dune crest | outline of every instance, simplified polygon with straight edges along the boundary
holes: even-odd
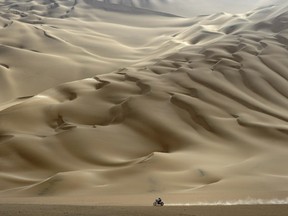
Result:
[[[249,196],[253,198],[276,198],[287,194],[287,147],[288,116],[287,109],[288,51],[287,47],[288,7],[287,3],[261,8],[241,14],[220,13],[186,19],[155,10],[141,9],[134,1],[119,7],[119,1],[84,1],[51,1],[47,4],[41,1],[15,2],[3,6],[2,19],[0,63],[2,104],[0,110],[0,196],[65,196],[76,195],[87,196],[176,194],[192,195],[199,194],[221,198]],[[26,33],[21,38],[17,32]]]

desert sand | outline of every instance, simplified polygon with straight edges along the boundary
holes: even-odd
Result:
[[[130,205],[148,215],[155,215],[149,207],[155,198],[161,196],[167,204],[162,215],[176,215],[180,205],[184,205],[189,213],[182,212],[178,215],[207,215],[216,208],[214,215],[239,215],[248,206],[256,211],[245,215],[283,215],[287,212],[288,186],[288,141],[288,3],[284,0],[259,1],[230,4],[226,1],[202,1],[198,5],[195,1],[77,0],[37,0],[25,1],[8,0],[0,2],[0,204],[0,215],[21,215],[15,210],[24,211],[30,209],[36,214],[38,208],[65,208],[69,206],[104,206],[101,211],[108,212],[126,206],[123,215],[135,210],[126,207]],[[95,211],[87,209],[86,215],[94,215]],[[217,204],[207,210],[202,206]],[[52,215],[60,215],[56,209]],[[234,206],[225,207],[227,203]]]
[[[202,206],[166,207],[162,207],[158,208],[145,206],[88,206],[54,205],[19,205],[15,204],[2,206],[0,203],[0,213],[6,216],[29,216],[34,215],[57,216],[69,215],[72,216],[77,216],[81,215],[86,216],[97,216],[110,215],[125,216],[130,215],[153,216],[160,216],[164,215],[171,216],[230,216],[256,216],[283,216],[287,215],[288,207],[287,205],[260,205],[255,207],[250,205],[224,206]]]

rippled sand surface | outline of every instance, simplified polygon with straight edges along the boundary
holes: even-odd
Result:
[[[150,197],[176,194],[182,202],[200,197],[214,200],[260,198],[270,199],[287,197],[288,127],[288,4],[283,0],[242,13],[233,14],[221,12],[210,15],[186,17],[170,13],[170,9],[160,10],[157,1],[148,1],[147,5],[118,1],[82,0],[18,1],[0,1],[0,196],[28,197],[47,196],[51,197],[92,196],[131,196],[138,195]]]

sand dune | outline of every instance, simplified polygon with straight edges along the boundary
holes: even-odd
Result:
[[[121,13],[121,17],[118,12],[104,10],[92,1],[53,1],[49,3],[41,1],[32,1],[28,2],[11,1],[11,3],[3,3],[0,22],[3,27],[0,33],[1,53],[1,64],[2,76],[6,81],[1,87],[1,102],[19,97],[35,95],[44,90],[66,82],[94,76],[96,74],[108,73],[125,66],[133,64],[154,54],[161,43],[167,43],[172,33],[180,31],[191,24],[190,20],[180,19],[165,16],[161,13],[147,11],[143,9],[143,16],[135,16],[139,11],[132,13]],[[30,87],[26,84],[29,79]],[[49,63],[49,67],[42,66]],[[171,42],[172,46],[176,46]]]
[[[191,202],[198,196],[205,200],[221,200],[253,198],[283,198],[287,196],[288,173],[285,165],[288,161],[287,135],[288,127],[287,98],[288,62],[287,2],[282,2],[237,14],[223,12],[190,18],[185,18],[154,6],[155,1],[147,1],[141,5],[135,1],[92,1],[88,0],[64,1],[11,1],[1,2],[0,56],[1,83],[0,126],[0,195],[4,197],[11,196],[86,196],[91,197],[133,195],[139,195],[150,198],[156,196],[177,196],[181,202]],[[160,1],[172,8],[168,1]]]

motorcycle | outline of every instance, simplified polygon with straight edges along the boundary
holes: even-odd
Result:
[[[153,206],[164,206],[164,202],[162,201],[158,202],[160,201],[155,200],[153,203]]]

